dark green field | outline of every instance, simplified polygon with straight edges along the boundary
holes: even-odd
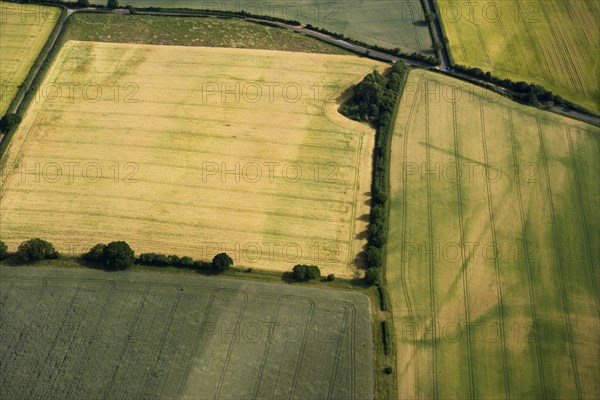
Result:
[[[365,296],[346,292],[180,275],[123,272],[115,273],[87,270],[20,267],[0,267],[0,399],[130,399],[134,398],[231,399],[253,398],[284,399],[369,399],[373,394],[372,346],[369,304]]]
[[[81,13],[70,16],[66,39],[120,43],[137,43],[144,44],[243,48],[291,51],[308,53],[351,54],[342,49],[291,31],[233,19],[146,16],[136,15],[130,16],[103,14]]]

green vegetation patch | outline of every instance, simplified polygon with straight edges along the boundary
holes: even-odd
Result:
[[[192,399],[233,398],[286,398],[299,399],[336,398],[359,399],[370,398],[373,392],[372,341],[368,298],[360,294],[261,283],[165,274],[118,272],[109,273],[89,270],[18,267],[0,267],[0,313],[2,320],[0,335],[2,398],[47,398],[53,396],[63,399],[99,398],[169,398]]]

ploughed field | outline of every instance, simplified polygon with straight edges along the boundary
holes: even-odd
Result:
[[[124,239],[138,252],[157,252],[210,260],[217,253],[227,251],[238,265],[288,271],[298,262],[321,265],[323,272],[351,277],[366,236],[374,130],[369,126],[351,121],[337,113],[337,98],[374,68],[385,69],[385,64],[354,56],[296,53],[277,51],[98,43],[70,41],[65,44],[31,104],[4,157],[0,209],[0,237],[13,251],[21,240],[39,236],[54,243],[63,254],[80,254],[96,243]]]
[[[373,386],[371,326],[367,296],[346,292],[292,287],[281,285],[188,276],[182,285],[181,276],[134,272],[109,273],[89,270],[17,267],[0,267],[0,394],[1,398],[56,399],[108,398],[215,399],[251,398],[286,399],[363,399],[372,396]]]
[[[598,1],[526,0],[472,3],[455,0],[437,0],[439,13],[449,40],[450,49],[455,63],[480,68],[499,77],[538,84],[555,93],[596,113],[600,113],[600,83],[598,54],[600,50],[600,9]]]
[[[600,354],[600,328],[598,288],[600,284],[600,196],[597,185],[600,178],[599,128],[515,103],[486,90],[431,72],[415,71],[409,74],[392,140],[390,229],[388,242],[387,281],[393,302],[400,398],[488,399],[507,398],[599,398],[600,392],[598,377]]]
[[[0,116],[4,115],[18,90],[47,40],[59,17],[60,13],[59,8],[28,4],[20,4],[4,2],[0,2]]]

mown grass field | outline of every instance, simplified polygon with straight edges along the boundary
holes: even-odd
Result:
[[[13,249],[24,239],[41,236],[55,244],[66,254],[80,254],[95,243],[126,239],[138,253],[152,251],[209,260],[218,252],[227,251],[237,265],[289,271],[298,262],[320,265],[323,272],[352,277],[357,257],[366,241],[374,129],[347,119],[337,112],[339,95],[375,68],[386,69],[386,64],[360,57],[253,50],[116,44],[69,41],[63,48],[5,153],[0,210],[0,238]]]
[[[137,0],[135,1],[120,1],[122,5],[134,5],[138,7],[162,7],[203,9],[227,11],[244,11],[256,15],[263,15],[299,21],[340,33],[357,40],[390,48],[400,47],[403,51],[410,52],[416,51],[427,54],[432,53],[432,42],[419,0],[404,0],[400,1],[386,0],[371,1],[367,0],[356,0],[337,2],[322,0],[303,0],[291,2],[275,2],[246,0],[238,1],[220,2],[185,0],[176,0],[167,2],[154,0]],[[105,2],[97,0],[90,3],[105,4]]]
[[[514,103],[481,88],[426,71],[413,71],[408,78],[395,128],[392,145],[390,223],[386,277],[393,304],[397,349],[400,398],[488,399],[507,398],[568,398],[591,399],[599,397],[600,324],[598,288],[600,284],[600,195],[598,185],[600,171],[599,128]]]
[[[16,267],[0,267],[0,374],[2,398],[37,398],[54,399],[109,398],[212,399],[216,398],[323,399],[327,398],[360,399],[369,398],[373,392],[371,323],[367,296],[354,293],[212,278],[189,277],[181,285],[181,276],[137,272],[110,273],[89,270]]]
[[[120,15],[82,13],[72,15],[67,23],[67,39],[87,41],[167,45],[248,48],[291,51],[309,53],[352,54],[343,49],[309,37],[286,30],[234,19],[144,16],[136,15]]]
[[[468,3],[455,0],[436,0],[449,41],[450,47],[455,63],[480,68],[485,71],[491,71],[494,75],[539,84],[569,100],[596,113],[600,113],[600,83],[598,54],[600,50],[600,7],[597,1],[534,0],[504,1],[488,3]]]
[[[0,2],[0,116],[4,115],[8,108],[18,89],[25,79],[31,67],[47,40],[60,14],[60,10],[55,7],[49,7],[37,5]]]

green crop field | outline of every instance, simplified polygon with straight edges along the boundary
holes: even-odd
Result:
[[[398,385],[401,398],[485,399],[528,398],[594,399],[600,397],[600,325],[598,288],[600,284],[600,197],[598,183],[600,179],[599,128],[517,104],[483,89],[431,72],[413,71],[409,76],[396,123],[392,146],[390,222],[386,279],[392,297],[398,357]]]
[[[256,398],[265,399],[367,399],[373,394],[372,345],[369,302],[366,296],[354,293],[212,278],[189,277],[181,284],[181,276],[150,273],[109,273],[91,270],[17,267],[0,267],[0,397],[4,399],[28,398],[59,399],[120,399],[143,398],[200,400]]]
[[[597,71],[600,67],[598,55],[600,51],[600,5],[597,1],[535,0],[506,1],[482,3],[472,3],[455,0],[437,0],[440,15],[443,22],[455,63],[480,68],[500,77],[539,84],[563,97],[596,113],[600,113],[600,76]]]
[[[13,138],[4,159],[2,190],[0,197],[0,238],[14,250],[21,241],[40,235],[58,246],[64,253],[80,254],[99,241],[126,240],[138,252],[158,252],[209,260],[217,253],[227,251],[237,264],[287,272],[297,263],[318,264],[326,274],[352,277],[366,236],[374,128],[349,120],[337,112],[339,96],[373,69],[384,70],[387,64],[355,56],[315,54],[259,50],[97,43],[69,41],[64,45]]]
[[[390,0],[354,0],[339,2],[323,0],[303,0],[291,2],[276,2],[244,0],[227,2],[184,0],[161,1],[157,0],[141,0],[129,1],[120,1],[122,5],[134,5],[138,7],[165,7],[203,9],[227,11],[244,11],[256,15],[263,15],[299,21],[340,33],[357,40],[390,48],[398,47],[407,52],[432,53],[432,43],[428,28],[424,21],[423,11],[419,0],[404,0],[400,1]],[[91,1],[96,4],[106,4],[106,1]]]
[[[36,5],[0,2],[0,116],[4,115],[8,108],[18,89],[25,79],[36,58],[46,42],[59,16],[60,12],[59,8]]]

